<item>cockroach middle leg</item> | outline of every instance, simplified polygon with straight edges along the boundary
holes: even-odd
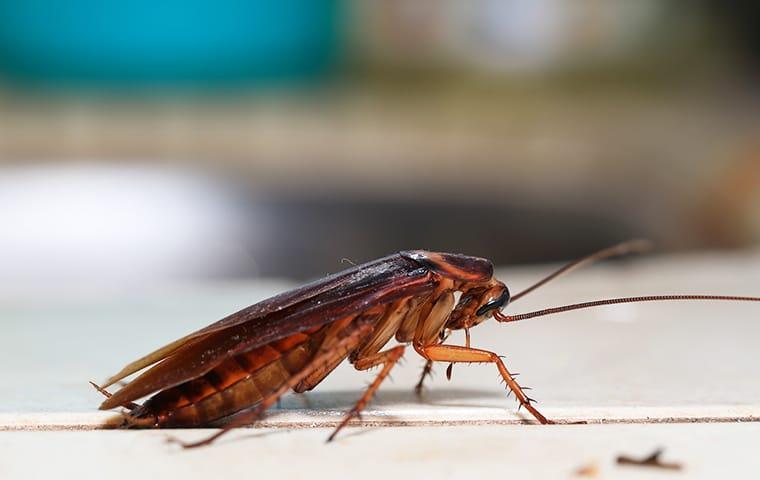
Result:
[[[465,338],[465,347],[470,349],[471,339],[470,328],[466,327],[464,328]],[[449,363],[449,364],[446,370],[446,377],[449,382],[452,377],[454,363]]]
[[[414,387],[415,393],[419,396],[421,396],[423,392],[425,378],[432,375],[432,371],[433,361],[427,360],[423,368],[420,378],[418,382]]]
[[[358,359],[355,363],[356,370],[366,370],[378,365],[383,365],[383,368],[353,408],[349,411],[341,422],[327,439],[328,442],[332,441],[340,430],[344,428],[353,417],[359,416],[361,412],[372,397],[383,381],[387,377],[394,366],[403,355],[405,350],[405,346],[401,345],[365,358]]]
[[[415,393],[419,396],[421,396],[423,392],[425,378],[429,376],[432,377],[432,373],[433,361],[427,360],[423,368],[420,378],[418,382],[414,387]],[[447,340],[451,333],[451,331],[442,331],[440,335],[440,343],[443,344]],[[469,341],[468,344],[469,347]]]
[[[427,360],[422,372],[420,379],[415,387],[415,392],[418,396],[422,395],[424,385],[424,381],[427,376],[432,376],[432,367],[434,362],[430,360]],[[470,346],[471,336],[469,328],[464,328],[465,338],[465,345],[468,349]],[[446,378],[450,381],[452,376],[453,368],[453,363],[450,363],[446,370]],[[442,344],[447,340],[451,333],[451,331],[447,331],[446,333],[441,332],[441,339],[440,343]]]
[[[550,424],[554,423],[539,412],[532,404],[533,400],[525,394],[523,389],[515,380],[499,356],[494,353],[489,351],[459,346],[443,345],[433,345],[429,346],[415,345],[415,349],[420,355],[429,360],[434,361],[457,363],[492,363],[496,365],[499,372],[509,388],[515,395],[521,407],[525,407],[541,424]]]

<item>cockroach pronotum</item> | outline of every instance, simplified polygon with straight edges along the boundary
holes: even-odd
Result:
[[[470,347],[470,329],[489,318],[505,323],[590,307],[622,303],[676,300],[760,301],[760,297],[713,295],[658,295],[604,299],[550,308],[522,314],[505,315],[501,309],[560,275],[593,261],[648,249],[648,242],[631,240],[570,263],[513,296],[505,284],[493,277],[493,265],[489,260],[464,255],[417,250],[404,251],[357,266],[255,304],[169,344],[131,363],[105,382],[103,388],[93,385],[107,397],[99,409],[125,408],[123,426],[138,428],[173,428],[205,426],[238,414],[216,433],[199,442],[184,444],[185,448],[206,445],[233,428],[254,422],[287,391],[304,392],[312,389],[346,358],[358,371],[382,366],[373,382],[328,438],[328,442],[353,418],[358,416],[410,344],[416,353],[428,360],[417,390],[434,362],[454,363],[493,363],[520,406],[526,409],[541,424],[554,423],[541,414],[497,353]],[[147,367],[151,367],[111,395],[107,387]],[[445,345],[449,332],[464,330],[465,345]],[[394,338],[399,344],[382,350]],[[134,401],[152,395],[140,405]]]

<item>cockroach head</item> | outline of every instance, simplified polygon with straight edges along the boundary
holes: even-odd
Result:
[[[463,291],[458,303],[452,312],[445,328],[455,330],[472,327],[491,317],[494,313],[505,307],[510,302],[510,293],[507,287],[503,283],[493,279],[488,285],[474,287]]]
[[[475,315],[479,317],[486,317],[491,315],[493,311],[500,310],[506,306],[507,306],[510,300],[510,293],[506,285],[499,283],[497,286],[486,292],[489,294],[485,296],[485,302],[476,310]]]

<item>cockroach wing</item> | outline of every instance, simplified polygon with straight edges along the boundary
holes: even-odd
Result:
[[[359,286],[372,280],[373,278],[402,273],[396,270],[406,270],[411,271],[419,266],[416,262],[411,264],[400,259],[398,255],[393,255],[357,266],[317,280],[303,286],[274,296],[252,305],[230,315],[216,322],[166,345],[129,364],[113,376],[107,379],[103,385],[105,388],[140,370],[157,362],[167,357],[184,345],[192,341],[198,341],[212,333],[227,329],[289,308],[296,304],[319,296],[331,291],[346,288],[352,285]]]
[[[250,306],[215,323],[168,345],[131,364],[108,381],[112,383],[157,361],[162,361],[133,380],[101,405],[101,409],[112,408],[205,374],[227,358],[288,336],[362,311],[373,306],[388,303],[404,297],[428,294],[434,288],[434,280],[428,270],[412,260],[395,255],[362,265]]]

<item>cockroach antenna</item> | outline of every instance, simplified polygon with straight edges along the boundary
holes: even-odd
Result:
[[[555,279],[579,268],[604,259],[632,254],[639,254],[648,252],[652,250],[654,246],[653,242],[643,239],[636,239],[627,241],[599,251],[587,256],[569,263],[565,265],[556,271],[516,294],[512,295],[510,299],[511,303]]]
[[[760,297],[740,296],[710,295],[655,295],[651,296],[624,297],[598,300],[554,307],[548,308],[526,313],[510,315],[505,315],[498,311],[494,311],[494,316],[497,321],[505,323],[518,321],[559,313],[582,309],[608,305],[630,303],[661,301],[733,301],[760,302]]]
[[[498,310],[494,310],[493,315],[496,320],[503,323],[512,322],[564,312],[607,305],[659,301],[741,301],[756,302],[760,301],[760,297],[716,295],[675,295],[656,295],[603,299],[548,308],[521,314],[506,315]],[[510,303],[520,298],[553,280],[578,268],[603,259],[631,254],[644,253],[653,249],[653,242],[643,239],[634,239],[610,247],[569,263],[525,289],[510,297]]]

